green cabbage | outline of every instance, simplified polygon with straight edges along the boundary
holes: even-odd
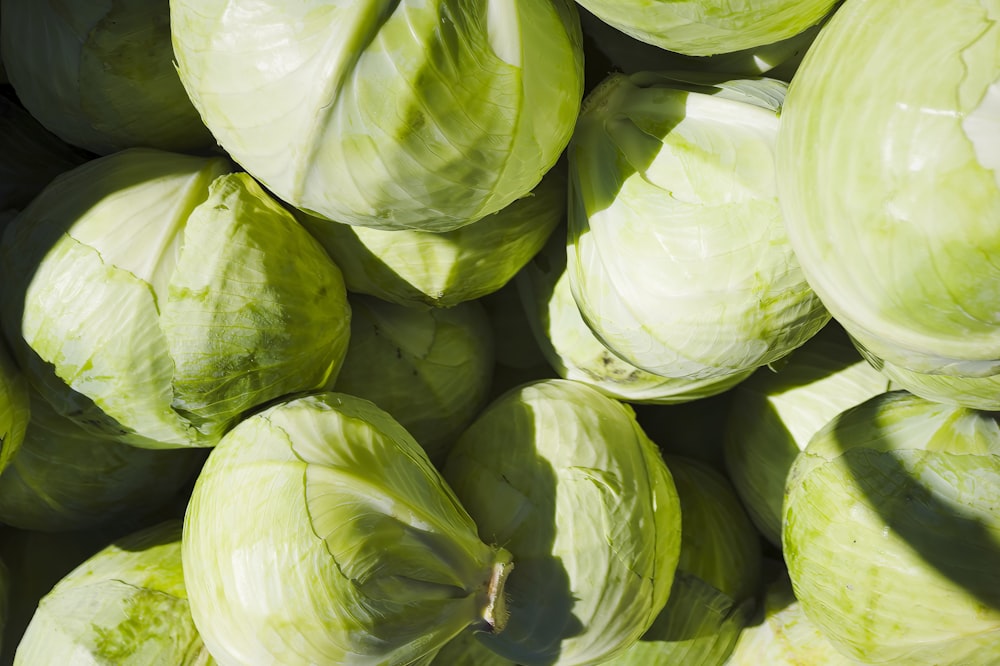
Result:
[[[583,61],[579,21],[572,0],[357,0],[353,2],[286,3],[275,0],[173,0],[170,4],[173,44],[181,79],[201,117],[228,153],[279,197],[305,212],[339,222],[387,229],[454,230],[497,211],[530,192],[554,164],[570,138],[582,95]]]
[[[59,581],[41,600],[17,648],[14,659],[15,666],[38,666],[44,664],[71,664],[78,666],[113,664],[124,666],[210,666],[214,664],[199,636],[191,616],[181,564],[181,521],[175,520],[153,526],[116,541],[89,558]]]
[[[1000,149],[996,140],[1000,126],[1000,5],[994,0],[936,0],[921,4],[919,12],[906,0],[847,0],[823,29],[792,82],[782,116],[777,149],[778,182],[789,238],[811,285],[834,316],[869,355],[901,370],[892,378],[914,392],[975,407],[991,392],[990,408],[997,408],[993,381],[961,383],[950,389],[946,377],[972,379],[994,377],[1000,370],[1000,265],[995,261],[1000,244]],[[925,383],[918,374],[943,376]]]
[[[147,149],[130,149],[86,163],[58,177],[9,225],[0,246],[4,279],[3,326],[29,379],[58,411],[97,432],[143,447],[211,446],[244,412],[287,394],[329,386],[334,381],[346,351],[349,334],[349,308],[341,273],[315,240],[253,180],[243,173],[231,173],[229,160],[201,158]]]
[[[174,67],[170,36],[168,3],[161,0],[93,0],[74,2],[51,0],[3,0],[0,36],[5,71],[21,102],[42,125],[68,143],[102,155],[131,147],[142,146],[180,152],[207,151],[216,144],[187,96]]]
[[[444,464],[444,476],[477,524],[482,540],[504,544],[516,563],[507,580],[509,618],[503,632],[478,634],[485,645],[505,658],[527,666],[589,664],[606,660],[640,638],[667,600],[681,550],[680,505],[671,475],[657,449],[637,424],[630,408],[584,384],[558,379],[534,382],[509,391],[490,404],[459,438]]]
[[[662,376],[697,380],[731,376],[773,362],[808,340],[830,317],[806,281],[786,236],[779,206],[774,167],[774,144],[786,83],[768,79],[718,81],[705,75],[682,80],[668,74],[641,73],[629,76],[612,75],[587,97],[570,148],[568,272],[573,295],[587,324],[611,351],[642,370]]]
[[[902,391],[884,392],[838,415],[812,437],[789,471],[783,513],[782,545],[791,583],[806,615],[837,649],[849,657],[863,662],[937,666],[986,666],[1000,662],[1000,511],[1000,427],[994,414],[929,401]]]
[[[192,449],[152,450],[135,447],[93,434],[69,419],[58,414],[35,391],[31,391],[31,415],[22,446],[0,476],[0,522],[26,530],[51,531],[82,530],[141,519],[166,504],[195,473],[204,459],[201,451]]]
[[[222,665],[386,663],[407,664],[418,659],[430,660],[440,647],[467,628],[503,631],[503,580],[510,568],[510,553],[480,541],[474,523],[416,441],[389,414],[368,401],[342,393],[322,393],[279,403],[242,421],[212,451],[194,489],[185,518],[183,541],[183,567],[194,620],[210,652]]]
[[[734,389],[725,432],[724,457],[726,470],[755,525],[772,544],[780,545],[782,506],[787,475],[800,451],[805,449],[813,435],[839,413],[891,388],[891,381],[861,358],[839,326],[832,322],[819,333],[772,367],[761,368],[751,378]]]
[[[565,216],[566,190],[564,169],[558,166],[548,172],[530,194],[515,201],[504,208],[473,223],[451,231],[386,230],[327,221],[303,213],[296,216],[320,242],[341,269],[348,289],[404,305],[417,306],[449,307],[493,293],[505,285],[542,246]]]
[[[580,4],[605,22],[641,41],[683,54],[694,56],[706,56],[745,50],[792,38],[817,23],[837,4],[837,0],[578,0]]]
[[[433,461],[441,461],[453,442],[487,402],[494,362],[492,329],[483,307],[476,301],[463,302],[451,308],[416,309],[355,294],[350,300],[352,315],[349,348],[334,388],[371,401],[389,413],[419,442]]]
[[[613,398],[635,403],[674,404],[711,396],[727,390],[752,374],[753,370],[702,379],[664,377],[637,368],[608,349],[596,336],[584,320],[573,296],[567,271],[565,234],[555,234],[533,260],[519,272],[514,281],[527,316],[527,324],[546,359],[559,376],[588,384]]]
[[[732,487],[722,474],[703,463],[677,456],[667,456],[667,463],[675,482],[680,501],[682,522],[680,556],[669,599],[650,628],[638,641],[618,656],[606,662],[609,666],[719,666],[725,662],[750,617],[761,572],[761,550],[759,538]]]

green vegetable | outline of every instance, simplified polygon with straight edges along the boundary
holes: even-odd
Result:
[[[722,393],[749,376],[753,369],[724,376],[695,379],[665,377],[641,370],[610,351],[596,336],[584,320],[571,291],[569,275],[566,270],[566,246],[564,234],[557,234],[552,236],[544,248],[516,275],[515,282],[527,316],[528,326],[548,362],[559,376],[588,384],[613,398],[636,403],[674,404]]]
[[[495,212],[527,194],[556,162],[570,137],[583,93],[583,61],[579,21],[572,0],[367,0],[302,4],[253,0],[175,0],[170,3],[173,44],[181,80],[208,127],[231,156],[283,200],[311,214],[339,222],[386,229],[453,230]]]
[[[988,378],[1000,372],[1000,267],[994,259],[1000,249],[1000,230],[992,221],[1000,215],[1000,152],[996,141],[1000,103],[1000,28],[995,21],[1000,7],[995,1],[962,0],[926,2],[918,12],[904,0],[847,0],[822,31],[795,76],[782,115],[778,144],[778,181],[789,237],[808,280],[833,315],[870,355],[905,370],[892,375],[905,389],[976,407],[992,384],[973,390],[975,400],[965,400],[970,387],[961,383],[950,397],[946,381],[938,381],[930,394],[921,378],[911,382],[909,372],[964,378]]]
[[[565,215],[566,190],[564,169],[557,166],[548,172],[530,194],[475,222],[452,231],[386,230],[332,222],[303,214],[296,216],[320,242],[341,269],[348,289],[402,305],[448,307],[493,293],[505,285],[542,246]]]
[[[812,665],[835,666],[856,666],[858,662],[847,658],[835,649],[804,613],[801,604],[795,599],[787,573],[783,573],[768,585],[760,611],[743,630],[727,662],[727,666],[803,666]]]
[[[143,530],[113,543],[88,559],[58,582],[41,600],[17,648],[14,660],[16,666],[112,664],[143,666],[208,666],[215,663],[206,650],[192,621],[181,564],[181,521],[169,521]]]
[[[35,391],[31,391],[31,416],[22,445],[7,468],[0,475],[0,522],[26,530],[51,531],[79,530],[122,523],[141,518],[165,504],[196,471],[203,460],[202,452],[195,450],[151,450],[135,447],[92,434],[70,420],[58,414]]]
[[[143,447],[211,446],[246,411],[290,393],[330,386],[342,362],[349,335],[349,308],[340,271],[294,218],[244,173],[229,173],[229,161],[132,148],[85,164],[56,179],[10,224],[0,246],[5,281],[2,322],[29,379],[60,412],[92,430]]]
[[[21,102],[42,125],[68,143],[102,155],[138,145],[180,152],[206,151],[216,144],[186,95],[173,64],[170,35],[168,3],[161,0],[77,0],[71,3],[54,0],[3,0],[0,36],[4,68]]]
[[[983,666],[1000,661],[1000,523],[1000,428],[994,414],[931,402],[903,391],[883,393],[842,413],[816,433],[790,470],[784,504],[782,545],[792,585],[806,615],[840,652],[854,659],[871,663]]]
[[[680,556],[669,599],[648,631],[626,651],[606,662],[610,666],[669,666],[675,664],[690,666],[716,666],[724,663],[751,614],[761,569],[761,551],[759,538],[731,485],[720,473],[702,463],[676,456],[667,456],[667,463],[675,482],[681,506],[682,536]]]
[[[679,53],[694,56],[706,56],[749,49],[791,38],[816,24],[837,4],[835,0],[579,0],[580,4],[606,23],[639,40]]]
[[[484,309],[477,301],[466,302],[447,309],[417,309],[381,301],[375,298],[356,295],[350,299],[352,315],[349,348],[335,386],[336,390],[370,400],[389,413],[419,442],[433,461],[441,460],[453,442],[487,402],[494,362],[492,329]]]
[[[787,475],[800,451],[805,449],[813,435],[839,413],[891,388],[890,380],[862,359],[838,325],[830,323],[822,331],[773,367],[762,368],[734,390],[725,434],[724,459],[727,472],[754,523],[769,541],[780,546],[782,506]]]
[[[340,393],[324,393],[279,403],[241,422],[214,448],[196,484],[184,522],[183,565],[195,623],[214,657],[223,665],[383,663],[404,664],[431,657],[444,644],[469,626],[501,632],[503,625],[503,581],[511,566],[509,552],[479,541],[476,526],[418,444],[390,415],[366,400]]]
[[[773,362],[802,344],[825,324],[829,316],[807,283],[786,236],[778,202],[773,163],[779,113],[787,85],[771,79],[721,81],[693,74],[688,82],[658,72],[611,76],[587,98],[570,149],[568,272],[573,295],[587,324],[610,350],[636,367],[661,376],[697,380],[727,377]]]
[[[482,540],[501,544],[511,552],[516,565],[507,580],[509,619],[503,632],[478,635],[487,647],[517,664],[590,664],[606,660],[640,638],[667,600],[681,549],[680,505],[671,475],[657,449],[639,427],[630,408],[581,383],[558,379],[535,382],[512,390],[492,402],[458,439],[444,466],[444,476],[475,521]]]

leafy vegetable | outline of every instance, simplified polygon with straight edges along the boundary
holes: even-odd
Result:
[[[808,340],[830,317],[810,288],[787,239],[779,207],[774,172],[774,144],[785,83],[767,79],[721,81],[701,76],[685,81],[666,74],[642,73],[630,76],[613,75],[588,96],[569,150],[570,174],[568,272],[573,295],[587,324],[609,349],[638,368],[661,376],[696,380],[729,377],[775,361]]]
[[[415,440],[391,416],[368,401],[341,393],[322,393],[277,404],[239,423],[213,450],[197,482],[186,514],[183,541],[183,564],[194,620],[213,656],[222,664],[407,663],[432,657],[440,647],[469,626],[501,632],[503,625],[503,581],[511,565],[509,552],[479,541],[474,523]]]
[[[110,545],[88,559],[58,582],[41,601],[17,648],[14,665],[61,664],[100,664],[184,666],[208,666],[215,663],[206,651],[191,618],[181,563],[181,521],[169,521],[143,530]]]
[[[181,80],[208,127],[230,155],[279,197],[311,214],[339,222],[388,229],[412,228],[427,232],[457,229],[499,210],[528,193],[556,161],[570,137],[582,95],[583,67],[579,21],[572,0],[368,0],[298,4],[253,0],[175,0],[170,3],[173,44]]]
[[[102,155],[131,147],[142,146],[182,152],[211,150],[215,143],[184,91],[172,62],[168,3],[160,0],[96,0],[68,2],[53,0],[3,0],[0,41],[6,73],[21,102],[42,125],[68,143]]]
[[[808,280],[833,315],[870,355],[905,370],[892,375],[903,387],[922,394],[923,380],[910,381],[913,373],[963,378],[987,378],[1000,373],[1000,267],[994,259],[1000,247],[1000,232],[992,221],[1000,215],[1000,153],[996,140],[1000,61],[996,55],[1000,40],[995,1],[928,2],[919,12],[903,1],[847,0],[821,32],[793,80],[783,112],[777,150],[778,182],[789,237]],[[988,384],[973,391],[975,400],[966,400],[970,385],[961,382],[949,397],[947,382],[933,380],[933,396],[975,407],[992,387]]]
[[[655,446],[640,429],[630,408],[581,383],[555,379],[531,383],[507,392],[490,404],[459,438],[445,462],[444,476],[477,524],[481,539],[505,545],[517,563],[507,580],[509,619],[503,632],[478,635],[487,647],[517,664],[586,664],[604,661],[640,638],[667,600],[680,552],[680,505],[670,473]]]
[[[928,401],[903,391],[882,393],[842,413],[816,433],[789,473],[783,517],[782,547],[794,591],[808,617],[839,651],[863,662],[941,665],[994,664],[1000,657],[1000,572],[995,565],[1000,548],[1000,428],[993,414]]]
[[[3,324],[29,379],[58,412],[99,433],[114,436],[124,443],[153,448],[212,445],[246,411],[292,392],[327,387],[335,378],[346,352],[349,331],[349,308],[340,271],[307,232],[245,173],[228,173],[229,161],[132,148],[85,164],[54,180],[10,225],[0,247],[5,278]]]

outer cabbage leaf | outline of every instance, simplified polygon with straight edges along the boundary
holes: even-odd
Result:
[[[766,587],[762,608],[743,630],[727,662],[727,666],[804,666],[808,665],[839,666],[856,666],[858,662],[848,658],[836,650],[804,613],[800,603],[795,598],[787,574],[783,572]]]
[[[697,379],[665,377],[644,371],[618,356],[600,341],[584,320],[573,296],[566,267],[566,245],[564,232],[554,234],[541,252],[517,274],[515,281],[533,336],[548,362],[560,377],[586,383],[614,398],[635,403],[669,404],[680,403],[717,394],[727,390],[752,374],[753,369],[720,377]]]
[[[59,412],[98,433],[143,447],[210,446],[246,410],[292,392],[325,387],[334,378],[345,353],[349,331],[349,308],[340,271],[307,232],[246,174],[228,174],[229,160],[200,158],[147,149],[131,149],[91,161],[57,178],[7,227],[0,250],[7,287],[3,293],[4,329],[30,381]]]
[[[25,530],[52,531],[81,530],[110,525],[129,524],[145,517],[167,503],[194,474],[204,458],[199,450],[149,450],[128,445],[90,432],[58,413],[33,390],[31,396],[31,416],[22,445],[0,477],[0,522]]]
[[[493,332],[484,308],[476,301],[462,303],[447,309],[415,309],[362,296],[353,296],[351,300],[351,322],[350,345],[335,386],[336,390],[370,400],[393,416],[421,445],[433,461],[440,462],[458,436],[486,404],[494,367]]]
[[[537,253],[565,215],[566,193],[564,169],[558,166],[548,172],[530,194],[515,201],[499,211],[456,230],[439,232],[411,230],[385,230],[333,222],[302,214],[297,218],[321,243],[343,272],[347,288],[352,291],[372,295],[391,302],[413,306],[449,307],[493,293],[501,288]]]
[[[667,456],[667,462],[676,485],[681,505],[682,536],[680,557],[669,599],[648,631],[633,646],[605,663],[615,666],[669,666],[676,663],[691,666],[718,666],[724,663],[732,650],[754,607],[761,568],[761,551],[759,538],[732,487],[722,474],[703,463],[676,456]]]
[[[833,321],[819,333],[772,367],[762,368],[733,391],[725,432],[724,459],[727,472],[756,526],[769,541],[780,547],[782,509],[787,475],[800,451],[806,448],[812,436],[840,412],[892,388],[891,380],[860,357],[840,327]]]

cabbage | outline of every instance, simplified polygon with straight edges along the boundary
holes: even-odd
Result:
[[[727,662],[727,666],[801,666],[812,665],[835,666],[855,666],[859,663],[848,658],[836,650],[804,613],[801,605],[795,598],[787,574],[783,572],[766,587],[761,609],[743,630]]]
[[[71,420],[58,414],[35,391],[31,391],[31,415],[22,445],[0,477],[0,522],[26,530],[53,531],[83,530],[141,519],[165,504],[195,473],[203,460],[202,452],[191,449],[161,450],[143,449],[90,433]]]
[[[610,350],[638,368],[661,376],[698,380],[731,376],[773,362],[808,340],[830,317],[807,283],[786,236],[777,197],[773,151],[786,84],[768,78],[714,82],[704,76],[685,81],[660,73],[641,73],[630,76],[612,75],[587,97],[570,149],[568,272],[572,292],[586,323]]]
[[[352,316],[349,348],[334,388],[371,401],[389,413],[419,442],[433,461],[441,461],[453,442],[487,402],[494,362],[493,335],[487,315],[478,301],[469,301],[447,309],[417,309],[381,301],[375,298],[356,295],[350,298]]]
[[[964,380],[986,379],[1000,372],[1000,266],[994,259],[1000,249],[1000,230],[994,222],[1000,215],[1000,146],[997,142],[1000,101],[1000,2],[968,0],[926,2],[918,12],[904,0],[847,0],[821,32],[793,80],[782,115],[777,151],[778,185],[790,241],[810,283],[832,314],[871,356],[903,370],[891,374],[905,389],[969,406],[999,407],[993,380],[971,387]],[[929,388],[918,374],[938,376]],[[963,379],[949,392],[947,377]]]
[[[504,631],[478,634],[478,639],[498,654],[523,666],[589,664],[608,659],[639,639],[667,601],[680,553],[681,529],[680,506],[673,480],[658,450],[638,425],[630,408],[583,384],[554,378],[517,387],[494,400],[459,437],[444,464],[443,475],[477,524],[481,539],[505,545],[516,563],[506,581],[509,617]]]
[[[582,95],[583,63],[579,21],[572,0],[369,0],[298,3],[252,0],[174,0],[170,3],[173,44],[181,79],[196,108],[225,151],[280,198],[309,213],[339,222],[388,229],[453,230],[493,213],[527,194],[554,164],[570,138]]]
[[[209,666],[215,663],[207,652],[192,621],[181,564],[181,521],[175,520],[155,525],[116,541],[89,558],[59,581],[41,600],[16,650],[13,664],[20,666],[50,664],[146,666],[150,664],[169,664],[173,666]]]
[[[994,414],[929,401],[901,390],[883,393],[841,413],[815,434],[789,471],[783,513],[782,545],[791,583],[806,615],[840,652],[862,662],[942,666],[996,664],[1000,656],[1000,530],[1000,427]]]
[[[6,73],[21,102],[42,125],[68,143],[102,155],[131,147],[142,146],[181,152],[210,150],[216,143],[186,95],[173,64],[168,3],[161,0],[76,0],[68,3],[55,0],[3,0],[0,44]]]
[[[0,475],[4,472],[15,458],[23,443],[30,418],[30,395],[28,386],[20,370],[8,354],[5,346],[0,342]]]
[[[506,285],[531,257],[536,254],[565,215],[566,189],[564,168],[556,167],[548,172],[530,194],[475,222],[452,231],[386,230],[326,221],[303,213],[296,216],[321,243],[343,272],[346,285],[350,291],[373,295],[387,301],[412,306],[448,307],[491,294]]]
[[[7,209],[19,210],[25,206],[57,175],[83,163],[87,158],[84,153],[73,148],[48,131],[23,108],[3,95],[0,95],[0,211]],[[5,225],[0,222],[0,232]]]
[[[439,648],[468,627],[501,632],[505,618],[503,584],[510,567],[510,553],[479,540],[475,524],[415,440],[389,414],[368,401],[341,393],[322,393],[281,402],[239,423],[212,451],[194,489],[185,518],[183,541],[183,566],[194,621],[212,655],[224,665],[386,663],[407,664],[418,659],[430,660]]]
[[[243,173],[231,173],[229,160],[188,156],[149,149],[129,149],[87,163],[57,178],[9,225],[1,243],[4,329],[30,381],[58,411],[92,430],[130,444],[152,448],[211,445],[248,410],[293,392],[326,387],[334,381],[346,351],[349,334],[349,307],[341,274],[316,241],[254,181]]]

